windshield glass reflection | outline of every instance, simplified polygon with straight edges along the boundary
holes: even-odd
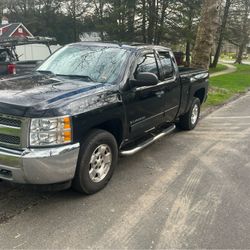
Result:
[[[58,76],[69,77],[76,79],[81,80],[92,82],[109,83],[114,83],[118,78],[121,74],[124,69],[124,65],[128,57],[129,52],[121,48],[93,47],[70,45],[68,45],[58,51],[45,61],[37,70],[38,72],[43,73],[48,73],[53,74]]]

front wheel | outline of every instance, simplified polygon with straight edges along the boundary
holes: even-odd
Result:
[[[111,178],[113,174],[115,168],[117,164],[118,154],[118,149],[116,141],[113,135],[106,131],[102,130],[93,130],[83,141],[80,150],[78,164],[74,180],[72,186],[76,191],[87,194],[93,194],[99,191],[105,187]]]
[[[191,106],[188,112],[182,116],[180,118],[179,124],[177,125],[181,126],[179,127],[185,130],[191,130],[195,128],[198,123],[200,114],[201,104],[199,99],[198,98],[194,98]]]

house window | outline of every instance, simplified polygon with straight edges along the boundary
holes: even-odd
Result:
[[[18,33],[23,33],[23,28],[19,27],[21,28],[18,28]]]

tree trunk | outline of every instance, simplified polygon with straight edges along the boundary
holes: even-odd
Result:
[[[210,55],[213,47],[214,41],[214,36],[216,32],[218,24],[217,19],[218,21],[218,9],[220,0],[204,0],[202,8],[201,20],[198,29],[195,46],[193,51],[192,62],[192,67],[197,67],[207,69],[209,68],[210,60]]]
[[[159,22],[159,28],[158,28],[156,33],[155,44],[160,44],[162,38],[164,25],[166,10],[168,6],[168,1],[164,0],[166,1],[163,1],[162,5],[161,14]]]
[[[156,0],[155,15],[154,19],[155,17],[154,32],[153,36],[154,34],[153,41],[155,45],[157,41],[157,35],[159,27],[158,28],[159,18],[159,6],[160,8],[159,4],[159,0]]]
[[[244,2],[245,6],[244,18],[243,19],[242,36],[241,41],[239,48],[239,52],[235,63],[241,64],[242,62],[242,61],[244,50],[247,44],[248,38],[248,25],[249,7],[249,0],[245,0]]]
[[[194,14],[192,9],[190,7],[189,12],[188,22],[187,29],[188,31],[186,43],[186,66],[188,66],[189,67],[191,63],[191,37],[193,22]]]
[[[190,41],[187,41],[186,46],[186,66],[189,67],[191,62],[191,57],[190,59],[191,55],[191,45]]]
[[[102,42],[103,41],[105,40],[104,33],[104,12],[103,14],[104,10],[104,4],[103,0],[100,0],[100,17],[101,31],[101,35],[100,33],[101,37]]]
[[[74,38],[74,42],[77,42],[78,38],[77,40],[77,29],[76,14],[76,0],[73,0],[73,4],[72,2],[73,6],[73,26]]]
[[[94,3],[95,7],[98,17],[98,21],[100,25],[100,32],[101,40],[104,41],[104,29],[103,14],[104,3],[103,0],[97,0],[99,1],[94,0]]]
[[[218,45],[217,46],[216,51],[212,65],[212,68],[216,68],[218,63],[221,52],[223,42],[225,34],[225,30],[227,25],[228,15],[229,17],[229,12],[232,1],[233,0],[227,0],[226,3],[225,7],[224,12],[222,23],[220,30]]]
[[[142,9],[142,17],[143,15],[142,20],[142,28],[143,42],[145,43],[147,42],[146,29],[146,0],[142,0],[142,6],[143,4]]]
[[[134,0],[128,0],[127,2],[128,14],[127,16],[128,20],[127,18],[128,35],[129,40],[132,41],[134,40],[135,26],[134,27],[135,23],[136,7],[136,1]]]
[[[242,64],[244,50],[246,45],[246,43],[241,43],[240,48],[239,46],[239,50],[235,64],[238,64],[236,63],[241,64]]]
[[[156,15],[156,0],[148,0],[149,9],[148,18],[148,43],[151,44],[153,43],[153,40],[155,31]]]

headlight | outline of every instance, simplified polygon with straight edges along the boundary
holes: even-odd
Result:
[[[70,117],[63,117],[61,118],[51,118],[33,119],[31,120],[30,133],[30,146],[51,146],[67,144],[71,142],[72,142],[72,128],[71,121]]]

